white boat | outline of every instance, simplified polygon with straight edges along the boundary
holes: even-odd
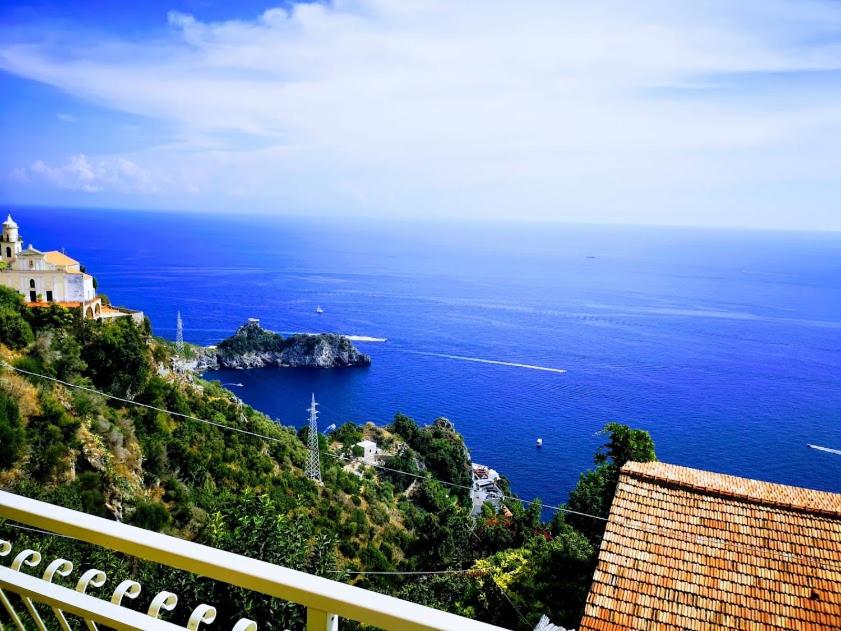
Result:
[[[538,447],[542,447],[543,441],[541,437],[537,438],[536,445]]]
[[[317,306],[316,311],[315,309],[316,314],[323,314],[324,312],[324,311],[320,306]]]

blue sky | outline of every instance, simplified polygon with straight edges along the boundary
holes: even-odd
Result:
[[[439,218],[606,222],[841,230],[841,3],[779,0],[598,2],[463,0],[335,0],[329,3],[172,1],[138,3],[90,2],[6,2],[0,11],[0,203],[396,218]]]

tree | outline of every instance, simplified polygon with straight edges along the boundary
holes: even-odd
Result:
[[[52,356],[51,366],[57,377],[63,380],[70,380],[86,371],[87,365],[82,359],[82,348],[75,337],[64,332],[58,332],[54,336],[51,342],[50,349]]]
[[[531,543],[533,571],[527,579],[512,587],[516,592],[526,597],[527,617],[532,627],[544,613],[554,622],[569,628],[577,627],[583,611],[596,561],[595,550],[583,535],[569,525],[564,525],[551,540],[536,538]]]
[[[626,425],[614,422],[607,424],[601,433],[607,433],[610,439],[597,453],[594,458],[597,464],[608,463],[617,471],[628,461],[643,462],[648,462],[656,460],[656,456],[653,441],[649,433],[643,430],[633,429]]]
[[[58,304],[51,304],[47,307],[40,307],[26,310],[26,316],[30,324],[34,330],[39,331],[50,329],[68,329],[73,326],[80,317],[80,315]]]
[[[420,431],[419,427],[413,419],[401,413],[397,413],[392,423],[388,428],[391,432],[400,436],[410,445],[417,442]]]
[[[568,506],[572,510],[606,518],[609,514],[610,508],[617,484],[621,467],[628,461],[647,462],[656,460],[653,440],[647,431],[634,429],[622,424],[613,422],[606,424],[602,432],[608,434],[608,440],[597,452],[594,457],[596,468],[581,475],[577,485],[570,495]],[[568,521],[585,534],[595,545],[599,542],[604,531],[605,522],[590,517],[570,515]]]
[[[462,438],[454,429],[451,422],[443,418],[436,419],[429,427],[419,428],[413,419],[398,413],[389,427],[390,431],[400,436],[417,454],[429,470],[433,477],[463,487],[469,487],[471,483],[470,458]],[[460,488],[455,492],[462,498],[467,498],[467,488]]]
[[[468,512],[458,504],[457,499],[453,496],[437,481],[428,479],[419,484],[411,497],[412,501],[411,522],[416,538],[410,547],[408,557],[418,566],[413,569],[422,569],[426,566],[436,569],[459,567],[466,561],[470,560],[469,542],[474,523]]]
[[[152,371],[152,364],[148,347],[141,329],[128,318],[119,318],[111,322],[87,322],[85,328],[85,343],[83,347],[82,358],[87,364],[92,381],[98,387],[120,396],[131,394],[135,395],[143,389]]]
[[[339,427],[330,434],[331,441],[335,441],[341,443],[345,449],[352,447],[363,438],[363,433],[361,428],[355,424],[350,422],[346,422]]]

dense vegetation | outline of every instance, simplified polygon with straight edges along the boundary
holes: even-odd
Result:
[[[477,519],[469,514],[470,457],[461,437],[445,418],[423,427],[399,413],[388,427],[347,423],[321,440],[323,486],[304,477],[306,430],[297,432],[242,404],[217,384],[170,372],[172,347],[152,337],[149,325],[139,327],[126,318],[109,323],[85,321],[58,307],[28,310],[14,292],[0,288],[0,358],[25,372],[0,369],[0,488],[68,507],[366,587],[511,628],[531,629],[544,612],[555,622],[573,628],[580,617],[595,562],[603,522],[559,513],[544,523],[540,506],[508,498],[499,512],[486,505]],[[190,609],[202,601],[219,606],[220,629],[242,616],[258,620],[262,629],[302,628],[301,608],[97,548],[58,538],[15,530],[0,523],[0,538],[75,562],[77,568],[97,567],[107,572],[110,585],[130,576],[145,586],[135,606],[145,608],[152,596],[163,588],[178,593],[183,604],[169,618],[183,624]],[[614,423],[605,427],[607,442],[570,496],[570,506],[581,512],[606,516],[622,463],[655,458],[649,434]],[[92,387],[120,397],[268,436],[268,440],[113,400],[30,374],[46,375],[68,383]],[[387,455],[384,470],[351,462],[361,438],[374,439]],[[454,570],[450,574],[399,576],[351,574],[357,571]]]
[[[346,336],[331,333],[309,334],[295,334],[285,338],[278,334],[262,328],[257,320],[251,319],[237,329],[235,334],[221,342],[215,347],[206,348],[199,351],[201,365],[214,369],[218,367],[233,368],[249,368],[270,366],[293,367],[315,367],[324,368],[333,367],[368,366],[371,362],[370,356],[360,353]]]
[[[282,335],[264,329],[255,321],[250,321],[238,329],[235,334],[224,340],[218,346],[219,351],[228,352],[235,354],[242,354],[254,352],[280,352],[286,347],[286,343]]]
[[[238,328],[235,333],[218,344],[217,349],[219,353],[231,355],[242,355],[250,353],[278,353],[293,348],[305,353],[310,353],[314,350],[321,340],[327,340],[339,350],[347,352],[353,350],[353,345],[347,337],[336,334],[324,333],[318,335],[300,334],[294,334],[285,338],[279,334],[262,328],[257,321],[252,320]]]

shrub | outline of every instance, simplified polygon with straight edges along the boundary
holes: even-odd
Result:
[[[2,309],[0,312],[0,341],[12,349],[20,349],[25,347],[34,340],[34,336],[31,327],[19,313],[8,309]]]
[[[0,391],[0,469],[9,469],[18,458],[24,442],[24,431],[20,421],[18,405],[6,394]]]
[[[130,521],[134,525],[149,530],[158,531],[171,523],[171,517],[167,508],[163,504],[156,502],[141,502],[137,506],[135,511]]]
[[[101,490],[102,484],[102,479],[101,474],[91,471],[80,473],[76,482],[78,488],[80,501],[82,510],[90,514],[98,516],[106,516],[107,514],[105,498]]]
[[[23,297],[16,291],[10,288],[4,286],[0,286],[0,309],[9,310],[20,312],[23,307]]]

